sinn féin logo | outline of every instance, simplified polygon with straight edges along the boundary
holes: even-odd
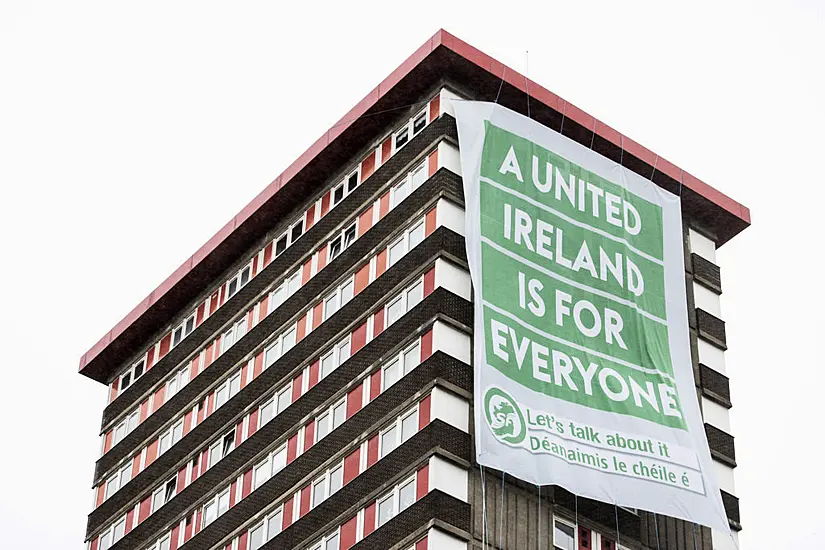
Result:
[[[526,424],[519,406],[509,394],[499,388],[491,387],[487,390],[484,401],[486,418],[491,430],[498,439],[510,444],[517,444],[524,440],[526,433]]]

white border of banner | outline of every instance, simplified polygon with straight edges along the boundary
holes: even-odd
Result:
[[[688,430],[673,429],[641,419],[592,409],[539,394],[517,384],[493,368],[486,368],[486,348],[482,340],[475,340],[474,351],[475,377],[475,430],[477,461],[482,465],[505,471],[523,480],[542,485],[553,484],[561,486],[581,496],[619,505],[653,511],[705,525],[730,534],[729,524],[716,480],[695,389],[690,348],[684,268],[683,237],[680,198],[603,156],[526,117],[494,103],[455,100],[466,206],[466,230],[467,254],[473,283],[475,307],[474,334],[484,335],[481,288],[481,254],[479,178],[486,120],[499,127],[533,142],[661,207],[664,227],[663,243],[667,320],[672,361],[678,394]],[[523,449],[511,447],[495,438],[488,428],[484,416],[483,393],[490,385],[511,389],[515,383],[520,391],[512,392],[518,401],[537,410],[550,406],[560,416],[573,419],[585,418],[597,426],[642,434],[696,451],[705,491],[697,493],[650,481],[601,472],[545,455],[532,455]]]

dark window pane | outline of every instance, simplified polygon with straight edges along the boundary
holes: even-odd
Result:
[[[190,334],[194,328],[195,317],[190,317],[187,321],[185,327],[185,331],[184,331],[186,335]]]
[[[143,373],[144,367],[144,362],[142,361],[136,365],[134,371],[134,378],[135,380],[140,377]]]
[[[303,221],[295,225],[292,229],[291,238],[293,242],[295,241],[302,235],[303,231]]]
[[[125,390],[130,385],[131,381],[131,373],[127,373],[123,376],[121,386],[121,390]]]
[[[176,346],[182,339],[183,335],[183,327],[180,327],[174,331],[172,339],[172,347]]]
[[[408,134],[408,130],[404,129],[395,136],[395,143],[396,149],[401,148],[407,142],[409,137]]]
[[[329,253],[330,261],[339,255],[341,251],[341,239],[339,238],[334,241],[330,243],[330,248]]]
[[[240,286],[243,287],[248,282],[250,277],[251,269],[249,266],[242,271],[240,279]]]
[[[347,192],[350,192],[356,188],[359,182],[358,181],[358,174],[359,173],[355,172],[348,178],[347,185]]]
[[[347,229],[344,236],[344,248],[348,247],[355,239],[356,229],[354,225]]]
[[[229,283],[228,288],[228,297],[230,297],[234,295],[237,291],[238,286],[238,282],[237,278],[235,278]]]
[[[343,199],[344,195],[344,187],[345,186],[341,185],[333,191],[333,204],[335,205],[337,204]]]
[[[284,235],[276,242],[275,251],[275,255],[277,256],[284,252],[287,246],[287,237],[288,236]]]
[[[422,113],[413,121],[413,134],[415,135],[423,129],[426,125],[426,113]]]

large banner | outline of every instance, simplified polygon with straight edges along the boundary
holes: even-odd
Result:
[[[478,462],[536,484],[556,484],[584,497],[682,518],[728,532],[729,526],[713,472],[694,384],[689,342],[680,199],[649,181],[552,130],[503,107],[491,103],[455,101],[466,204],[467,252],[474,289],[475,434]]]

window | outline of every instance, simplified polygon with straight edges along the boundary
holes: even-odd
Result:
[[[337,529],[336,531],[327,535],[320,540],[310,545],[309,550],[339,550],[339,535]]]
[[[556,519],[554,522],[554,528],[553,545],[556,550],[575,550],[576,546],[575,541],[575,527]]]
[[[231,279],[227,285],[227,293],[225,301],[229,299],[236,294],[238,290],[247,284],[251,276],[251,263],[243,268]]]
[[[172,338],[171,347],[173,348],[177,345],[194,330],[195,320],[195,315],[193,312],[180,326],[174,330],[172,334]]]
[[[275,416],[277,403],[276,404],[275,398],[269,400],[264,404],[260,407],[259,416],[259,421],[261,426],[267,423]]]
[[[291,227],[290,234],[290,240],[293,244],[303,233],[304,229],[304,220],[303,218],[297,222]]]
[[[267,367],[271,365],[280,358],[281,354],[281,349],[282,341],[279,337],[277,340],[273,342],[270,346],[266,348],[265,353],[264,367]]]
[[[279,506],[275,511],[270,514],[259,524],[250,529],[249,544],[250,550],[256,550],[261,547],[264,543],[273,538],[281,532],[283,522],[282,517],[282,507]]]
[[[99,550],[106,550],[111,547],[112,543],[112,530],[110,527],[105,533],[100,536],[100,541],[98,546]]]
[[[317,419],[316,436],[316,440],[320,440],[343,423],[346,419],[346,399],[343,399],[334,405],[327,411],[320,415]]]
[[[428,178],[427,167],[427,161],[421,163],[410,171],[407,175],[394,186],[391,191],[391,207],[394,207],[401,203],[410,193],[418,188]]]
[[[360,180],[360,164],[359,168],[347,175],[340,184],[333,188],[331,195],[331,206],[333,207],[340,203],[344,198],[357,188]]]
[[[389,266],[393,265],[397,262],[410,250],[419,244],[424,238],[424,222],[422,221],[406,231],[393,243],[389,247],[388,260]]]
[[[296,273],[291,276],[288,281],[288,296],[292,295],[300,288],[301,280],[301,270],[299,269]]]
[[[253,486],[256,489],[268,480],[272,476],[276,474],[284,468],[286,464],[286,446],[284,445],[268,455],[254,466],[253,473]]]
[[[297,331],[296,327],[293,327],[284,334],[283,339],[283,353],[287,353],[289,350],[293,348],[296,342]]]
[[[121,375],[119,387],[121,391],[125,390],[143,374],[145,366],[145,357],[139,360],[129,368],[126,372]]]
[[[354,278],[351,278],[334,290],[324,301],[324,312],[323,319],[326,320],[352,299],[354,292]]]
[[[288,234],[285,234],[278,238],[275,243],[274,252],[276,257],[283,253],[286,250],[288,241]]]
[[[146,550],[170,550],[171,535],[166,535],[165,537],[148,547]]]
[[[342,487],[343,481],[343,463],[339,463],[327,471],[313,482],[312,487],[312,506],[313,508],[328,498]]]
[[[404,128],[397,132],[394,136],[394,145],[395,150],[397,150],[404,146],[409,140],[409,128],[405,126]]]
[[[278,412],[279,414],[285,410],[291,403],[292,395],[292,387],[291,382],[287,387],[282,390],[278,395]]]
[[[415,502],[415,474],[412,477],[402,482],[387,494],[378,500],[377,526],[380,527],[389,521],[398,514],[402,512]]]
[[[174,477],[165,484],[153,492],[152,511],[154,513],[175,496],[176,486],[176,477]]]
[[[422,111],[412,119],[412,132],[413,136],[417,135],[427,124],[427,120],[426,111]]]
[[[267,309],[267,315],[271,313],[275,309],[282,304],[286,297],[287,286],[285,282],[272,291],[269,298]]]
[[[320,378],[322,379],[326,377],[345,361],[350,357],[350,339],[346,338],[343,342],[339,343],[329,352],[321,358],[320,369]]]
[[[189,383],[190,373],[190,366],[188,365],[176,373],[167,383],[165,398],[166,402],[179,391],[184,386]]]
[[[347,177],[346,182],[346,186],[347,194],[351,193],[359,184],[359,171],[355,171]]]
[[[418,430],[418,410],[417,405],[410,411],[409,411],[397,419],[380,433],[379,443],[380,445],[379,455],[382,459],[393,450],[413,436]]]
[[[420,302],[423,298],[423,281],[419,280],[413,287],[403,292],[386,307],[386,311],[387,327],[394,322]]]
[[[105,496],[106,500],[110,497],[131,479],[132,465],[130,461],[117,472],[108,479],[106,483]]]
[[[333,260],[342,252],[352,244],[356,237],[356,225],[354,222],[352,225],[345,229],[329,243],[329,261]]]
[[[235,433],[235,429],[233,429],[221,439],[211,445],[209,456],[209,466],[210,468],[234,449]]]

